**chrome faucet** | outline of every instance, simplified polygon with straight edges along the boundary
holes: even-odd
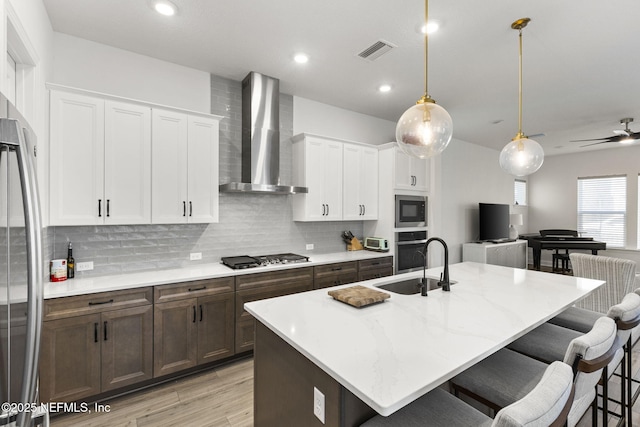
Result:
[[[438,281],[438,286],[441,286],[442,290],[447,292],[450,291],[449,269],[448,262],[448,249],[447,245],[443,239],[437,237],[433,237],[428,239],[425,244],[421,253],[424,257],[423,270],[423,276],[421,288],[421,296],[427,296],[428,285],[426,277],[426,269],[428,249],[429,244],[433,241],[437,241],[441,243],[444,249],[444,271],[441,275],[439,283]]]

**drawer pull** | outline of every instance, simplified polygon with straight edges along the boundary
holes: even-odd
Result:
[[[342,267],[334,267],[330,270],[333,271],[338,271],[342,270]]]
[[[111,299],[107,301],[95,302],[89,302],[88,304],[89,306],[102,305],[112,303],[114,302],[114,299]]]
[[[203,290],[204,290],[207,288],[204,286],[196,288],[189,288],[188,291],[191,292]]]

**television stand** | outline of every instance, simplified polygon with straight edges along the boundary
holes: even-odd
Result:
[[[496,243],[490,242],[468,243],[463,244],[463,261],[468,261],[526,269],[527,267],[527,241],[523,240],[507,241],[509,240]]]

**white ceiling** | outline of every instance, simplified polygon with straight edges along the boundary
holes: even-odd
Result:
[[[152,12],[149,0],[44,0],[54,30],[201,70],[239,81],[251,70],[280,78],[282,92],[394,121],[424,93],[424,40],[417,30],[424,16],[423,0],[173,0],[180,10],[171,19]],[[523,130],[526,135],[546,134],[535,138],[544,147],[546,156],[596,148],[610,148],[618,144],[612,143],[586,148],[571,140],[612,136],[622,117],[635,117],[630,129],[640,132],[640,24],[640,2],[636,0],[430,0],[429,17],[439,22],[440,30],[429,38],[429,94],[452,115],[455,138],[500,150],[518,131],[518,32],[509,27],[514,20],[527,16],[533,21],[523,30],[524,64]],[[398,46],[371,63],[356,54],[380,39]],[[309,54],[310,62],[301,66],[291,60],[299,50]],[[383,94],[376,90],[381,83],[391,83],[393,91]]]

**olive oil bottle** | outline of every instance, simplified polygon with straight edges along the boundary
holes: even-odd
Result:
[[[68,246],[67,265],[67,278],[74,278],[75,274],[75,261],[73,257],[72,250],[72,244],[70,241]]]

